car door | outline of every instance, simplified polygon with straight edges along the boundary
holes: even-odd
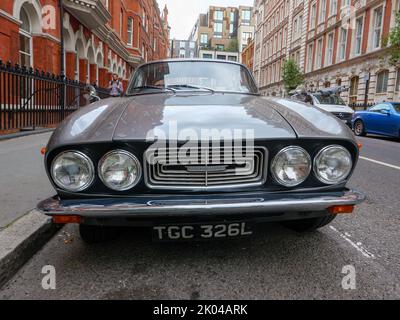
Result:
[[[380,104],[370,109],[368,116],[367,125],[369,131],[381,134],[391,134],[393,130],[393,125],[391,119],[391,104]]]

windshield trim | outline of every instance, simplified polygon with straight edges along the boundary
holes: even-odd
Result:
[[[214,90],[215,93],[226,93],[239,94],[254,95],[259,96],[260,94],[259,88],[252,73],[246,66],[238,62],[225,60],[211,59],[183,59],[177,58],[179,59],[169,59],[152,61],[144,63],[138,66],[135,71],[131,76],[128,86],[126,96],[134,96],[138,94],[131,94],[135,89],[133,86],[134,79],[139,69],[153,64],[166,63],[196,62],[215,63],[221,63],[234,65],[242,67],[245,69],[254,85],[255,89],[255,92],[228,91]],[[196,90],[195,93],[201,90]]]

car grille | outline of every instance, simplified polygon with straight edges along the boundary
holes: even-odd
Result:
[[[240,149],[241,161],[238,162],[230,160],[223,151],[225,149],[215,148],[198,148],[197,151],[196,161],[183,164],[176,160],[172,160],[171,153],[178,154],[179,149],[158,149],[154,156],[169,159],[167,163],[161,162],[150,163],[145,160],[145,182],[148,187],[154,189],[193,190],[208,190],[226,188],[235,188],[261,185],[265,183],[267,174],[267,150],[263,148],[256,148],[247,154]],[[145,152],[145,159],[149,158],[151,150]],[[228,155],[237,153],[231,151]]]
[[[352,120],[352,118],[353,114],[351,113],[333,113],[335,116],[342,120]]]

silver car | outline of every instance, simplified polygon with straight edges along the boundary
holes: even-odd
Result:
[[[53,134],[46,149],[45,164],[48,176],[58,195],[38,203],[38,209],[45,214],[53,217],[54,224],[79,223],[82,238],[89,243],[103,241],[116,236],[120,227],[150,227],[155,241],[165,241],[225,239],[253,235],[257,223],[278,221],[299,232],[315,230],[329,223],[339,214],[349,213],[366,198],[361,192],[345,187],[357,164],[359,150],[353,134],[341,120],[328,113],[293,100],[261,97],[251,73],[241,64],[225,61],[192,59],[151,62],[138,67],[131,80],[125,97],[97,101],[79,110],[63,122]]]

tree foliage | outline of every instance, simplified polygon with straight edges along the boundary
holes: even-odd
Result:
[[[289,59],[284,62],[282,73],[283,71],[283,81],[286,91],[289,92],[296,89],[300,85],[304,84],[304,75],[296,63],[293,59]]]
[[[395,65],[399,65],[400,63],[400,13],[396,13],[396,22],[394,27],[391,31],[388,38],[385,42],[389,42],[390,46],[390,58],[389,60],[390,64]]]
[[[237,39],[232,39],[229,44],[227,48],[226,49],[227,52],[238,52],[239,50],[238,51],[239,47],[239,44]]]

